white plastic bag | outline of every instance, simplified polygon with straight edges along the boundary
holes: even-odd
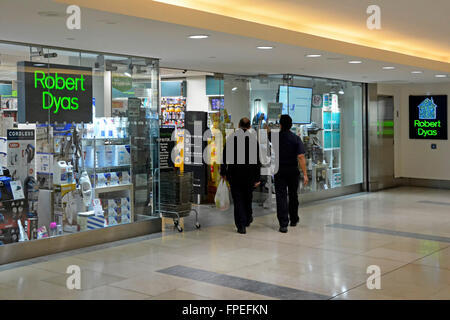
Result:
[[[222,211],[227,210],[230,206],[229,192],[228,189],[227,185],[224,179],[221,179],[215,196],[215,203],[217,208]]]

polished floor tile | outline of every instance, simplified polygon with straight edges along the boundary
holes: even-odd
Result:
[[[111,286],[141,293],[147,295],[153,296],[157,296],[169,291],[171,291],[194,284],[194,282],[190,280],[183,279],[154,272],[152,272],[142,276],[134,277],[118,282],[111,284]]]
[[[77,250],[58,255],[1,266],[0,271],[0,299],[153,299],[157,300],[172,299],[194,300],[211,299],[239,300],[258,299],[307,299],[312,297],[342,299],[429,299],[450,300],[450,225],[447,202],[450,197],[450,190],[402,187],[369,194],[361,194],[302,205],[300,209],[300,224],[285,234],[278,233],[278,222],[274,211],[263,210],[256,205],[254,221],[245,235],[237,234],[233,223],[232,212],[220,213],[206,206],[201,206],[200,223],[203,215],[210,215],[202,229],[197,230],[192,227],[193,217],[186,217],[185,225],[192,226],[182,233],[168,231],[160,234]],[[69,275],[65,272],[70,264],[81,268],[82,290],[69,290],[65,284]],[[381,271],[381,290],[368,290],[366,283],[368,266],[379,266]]]
[[[81,270],[80,276],[81,278],[81,290],[91,289],[107,285],[124,280],[125,278],[111,275],[89,270]],[[67,282],[69,278],[68,274],[64,275],[58,275],[44,279],[41,281],[64,287],[62,288],[67,288]]]

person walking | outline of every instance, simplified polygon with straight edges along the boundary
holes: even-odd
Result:
[[[260,183],[260,176],[261,164],[259,158],[259,151],[256,134],[250,130],[251,127],[249,118],[242,118],[239,123],[239,129],[228,137],[223,152],[223,159],[220,172],[221,177],[229,182],[234,206],[234,219],[238,234],[246,234],[246,227],[249,227],[253,220],[252,202],[253,198],[253,191]]]
[[[298,209],[299,205],[298,196],[298,191],[300,176],[299,165],[303,172],[303,182],[305,186],[309,183],[306,167],[305,151],[302,139],[290,131],[292,124],[292,118],[288,115],[281,115],[280,120],[279,147],[278,153],[279,165],[278,171],[274,177],[277,208],[277,216],[280,226],[279,231],[286,234],[290,220],[290,226],[295,227],[299,221]]]

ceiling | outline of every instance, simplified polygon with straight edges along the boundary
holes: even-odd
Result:
[[[437,73],[450,73],[447,68],[450,64],[441,62],[433,66],[443,66],[442,69],[418,67],[408,62],[408,56],[404,58],[405,63],[392,63],[376,59],[362,58],[359,51],[355,50],[353,55],[338,53],[332,50],[324,50],[312,49],[308,46],[301,46],[266,40],[256,37],[250,37],[198,28],[177,24],[84,8],[82,10],[82,30],[69,30],[65,27],[66,5],[49,0],[0,0],[0,40],[34,43],[69,48],[160,58],[162,67],[212,72],[253,75],[258,74],[277,74],[288,73],[341,79],[364,82],[420,83],[449,82],[449,78],[434,78]],[[208,33],[209,38],[202,40],[189,40],[188,35]],[[259,50],[255,48],[261,45],[274,45],[274,50]],[[308,53],[319,53],[323,55],[319,58],[305,58]],[[444,46],[449,45],[448,33],[443,32]],[[349,60],[363,60],[362,64],[349,65]],[[383,66],[394,66],[396,70],[382,70]],[[411,74],[415,70],[421,70],[423,74]],[[0,48],[0,54],[5,54],[5,49]],[[122,1],[127,8],[130,3]]]
[[[450,0],[434,0],[430,1],[418,0],[339,0],[338,5],[336,0],[229,0],[153,0],[159,2],[226,16],[295,31],[302,32],[318,36],[406,54],[449,63],[450,59],[450,22],[447,15],[450,10]],[[367,29],[367,7],[374,4],[378,5],[381,10],[381,29],[375,31]]]

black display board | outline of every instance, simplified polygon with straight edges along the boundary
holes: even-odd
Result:
[[[18,69],[18,119],[19,123],[33,122],[68,123],[91,123],[93,112],[92,73],[92,68],[43,63],[22,61],[17,63]]]
[[[160,162],[160,171],[168,171],[174,169],[174,164],[171,157],[171,153],[175,145],[175,141],[172,141],[172,135],[174,131],[174,128],[160,128],[160,139],[159,137],[160,145],[160,156],[159,154]]]
[[[409,119],[410,139],[444,140],[448,140],[448,120],[447,105],[448,99],[447,95],[432,95],[428,96],[409,96]]]
[[[184,152],[185,156],[184,161],[184,167],[186,172],[193,172],[193,190],[195,194],[205,195],[207,192],[207,167],[203,160],[203,150],[205,150],[207,143],[203,139],[203,135],[207,129],[207,119],[208,115],[207,112],[201,112],[187,111],[185,118],[185,139]],[[195,126],[201,128],[200,132],[196,132]],[[187,130],[190,134],[186,134]]]

